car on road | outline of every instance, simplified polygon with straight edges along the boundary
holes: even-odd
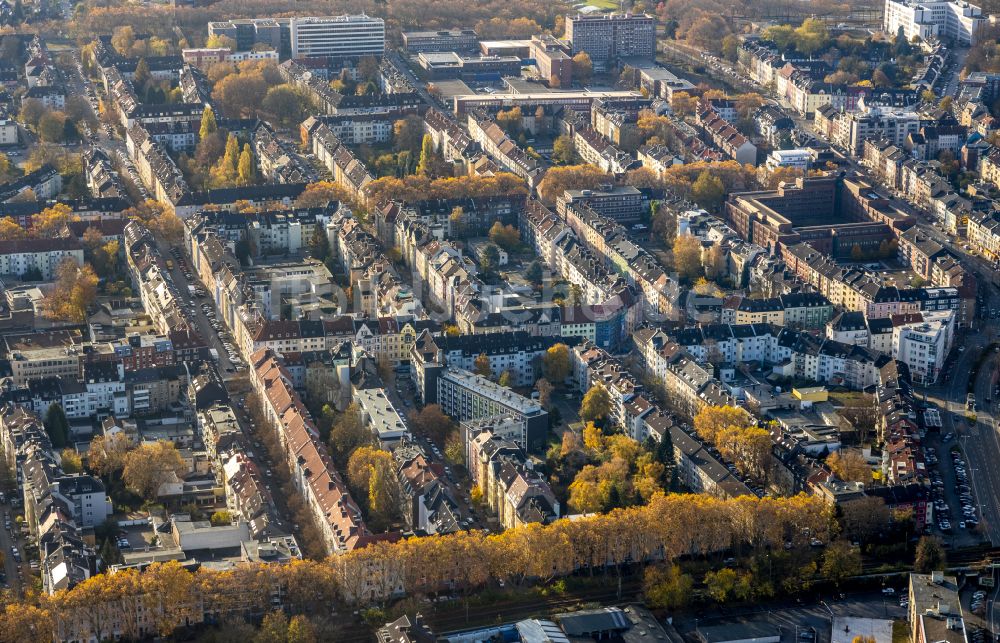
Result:
[[[895,593],[895,589],[891,587],[886,587],[882,589],[882,593],[885,595],[894,595]]]

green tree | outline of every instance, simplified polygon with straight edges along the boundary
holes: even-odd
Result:
[[[222,526],[231,524],[233,519],[232,514],[226,510],[218,510],[213,513],[210,518],[210,523],[214,526]]]
[[[503,387],[507,388],[511,388],[513,386],[514,382],[513,376],[509,370],[504,370],[498,379],[498,384]]]
[[[489,273],[493,273],[499,268],[500,260],[500,252],[498,248],[495,244],[489,244],[483,249],[481,260],[481,266],[484,272]]]
[[[247,142],[244,146],[238,162],[238,181],[240,185],[251,185],[255,179],[255,168],[253,160],[253,155]]]
[[[609,417],[611,410],[611,400],[610,395],[606,388],[600,383],[594,383],[584,396],[581,405],[579,413],[580,419],[584,422],[593,422],[598,423],[604,421]]]
[[[263,110],[274,118],[282,127],[293,127],[304,119],[306,106],[304,96],[292,84],[282,84],[269,88],[261,104]]]
[[[562,134],[553,141],[553,150],[552,159],[554,163],[565,165],[572,165],[576,160],[576,154],[574,145],[572,140],[568,135]]]
[[[225,152],[223,158],[223,165],[230,170],[234,176],[237,173],[240,156],[239,142],[237,138],[234,134],[230,133],[227,138]]]
[[[65,115],[60,112],[48,111],[39,120],[37,129],[39,137],[45,142],[56,143],[64,141],[66,137],[66,132],[67,120]]]
[[[643,594],[648,605],[655,609],[675,610],[686,606],[691,598],[694,582],[691,576],[683,573],[678,565],[653,565],[646,568],[643,578]]]
[[[59,403],[51,403],[48,408],[44,420],[44,425],[54,448],[59,449],[66,447],[69,443],[69,424],[67,418],[63,409]]]
[[[534,260],[528,267],[525,272],[525,278],[533,284],[537,286],[542,284],[544,277],[544,270],[540,261]]]
[[[433,139],[429,134],[425,134],[422,140],[421,151],[416,173],[424,176],[428,176],[432,175],[436,152]]]
[[[152,78],[148,64],[145,58],[140,58],[137,64],[134,72],[133,83],[134,86],[141,91],[145,91],[148,84]]]
[[[724,603],[733,593],[737,585],[738,577],[736,571],[730,568],[724,568],[717,571],[710,571],[705,574],[704,580],[708,594],[714,600],[719,603]]]
[[[941,570],[945,568],[946,562],[946,555],[939,538],[928,536],[922,536],[919,541],[916,547],[914,569],[920,573],[929,573],[936,570]]]
[[[359,408],[356,403],[352,403],[347,409],[333,420],[330,430],[330,445],[341,461],[345,461],[352,451],[370,440],[370,433],[363,423]]]
[[[848,577],[860,574],[862,570],[862,562],[860,550],[847,541],[839,540],[833,542],[828,545],[824,554],[821,572],[826,579],[833,581],[838,587],[841,582]]]
[[[203,112],[199,133],[199,141],[206,139],[217,131],[217,124],[214,112],[210,106],[206,106]]]

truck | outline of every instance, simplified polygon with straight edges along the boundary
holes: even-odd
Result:
[[[218,362],[220,358],[217,349],[211,348],[210,350],[210,354],[212,357],[214,361]]]

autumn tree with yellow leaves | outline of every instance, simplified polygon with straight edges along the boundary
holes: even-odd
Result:
[[[96,301],[98,279],[92,267],[88,265],[79,266],[73,258],[67,257],[57,267],[53,288],[44,301],[43,309],[49,317],[63,321],[82,322],[86,320],[87,309]]]
[[[682,556],[699,556],[736,547],[762,552],[782,548],[787,540],[793,548],[808,548],[809,538],[828,539],[831,524],[830,507],[819,498],[802,495],[780,499],[746,496],[726,500],[706,495],[654,495],[646,506],[626,508],[577,520],[560,520],[548,525],[534,523],[493,535],[477,531],[376,543],[321,561],[301,560],[285,565],[245,564],[226,571],[186,571],[178,562],[154,563],[146,571],[124,570],[112,575],[97,575],[73,588],[26,603],[11,603],[0,615],[0,640],[38,640],[52,638],[102,639],[111,636],[114,623],[124,638],[139,638],[140,627],[168,639],[177,628],[202,621],[206,614],[220,620],[269,611],[271,593],[280,591],[288,613],[298,614],[326,608],[337,599],[360,605],[379,604],[401,591],[408,595],[425,595],[452,588],[466,592],[500,580],[516,585],[543,582],[587,568],[594,570],[639,562],[671,563]],[[830,556],[823,566],[839,580],[856,569],[849,556]],[[666,585],[660,598],[668,602],[676,598],[676,589]],[[673,582],[668,576],[651,581]],[[652,582],[645,587],[651,594],[655,588]]]

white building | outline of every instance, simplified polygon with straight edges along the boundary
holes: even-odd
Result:
[[[794,149],[792,150],[775,150],[767,157],[766,162],[767,167],[771,172],[780,167],[788,167],[805,172],[809,169],[812,159],[811,152],[806,149]]]
[[[382,19],[361,14],[325,17],[292,17],[289,23],[292,57],[355,57],[372,56],[381,57],[385,51],[385,25]]]
[[[900,26],[908,41],[916,37],[922,40],[938,39],[954,41],[961,46],[975,45],[980,31],[987,21],[980,7],[961,0],[957,1],[943,0],[924,2],[916,0],[886,0],[884,16],[883,29],[888,35],[893,36],[898,33]]]
[[[18,133],[18,126],[15,120],[9,119],[0,119],[0,146],[13,145],[17,144],[19,140]]]
[[[899,325],[893,328],[892,352],[893,358],[905,363],[909,366],[914,382],[923,383],[932,383],[937,380],[952,343],[955,316],[953,311],[936,311],[922,313],[923,320]]]
[[[384,388],[356,389],[353,396],[359,407],[363,423],[369,427],[379,442],[379,446],[384,449],[389,450],[400,442],[409,432],[403,419],[390,400]]]
[[[44,239],[25,239],[9,240],[0,242],[0,274],[21,276],[29,271],[37,269],[43,281],[50,281],[54,279],[59,264],[67,258],[73,259],[78,265],[82,265],[84,260],[82,246],[78,240],[62,238],[48,238]]]

